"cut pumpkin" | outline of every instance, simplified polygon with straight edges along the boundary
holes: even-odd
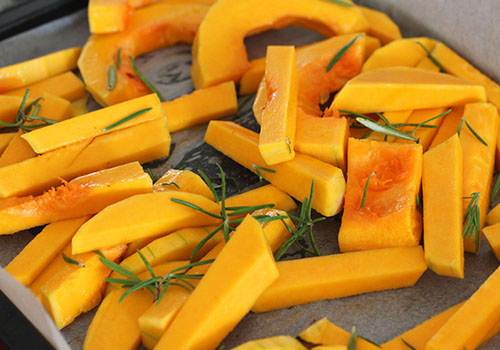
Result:
[[[87,106],[89,94],[85,94],[85,96],[79,99],[72,102],[71,105],[73,116],[79,116],[85,114],[87,114],[89,111]]]
[[[213,195],[210,189],[200,176],[188,170],[182,170],[170,169],[161,177],[156,181],[153,187],[153,192],[175,191],[179,191],[197,194],[201,195],[211,200],[215,200]]]
[[[361,12],[368,22],[369,26],[367,33],[369,35],[379,39],[382,44],[385,45],[394,40],[401,39],[401,33],[399,28],[397,25],[386,13],[369,8],[361,6],[359,6]]]
[[[463,116],[464,109],[463,105],[458,107],[453,107],[451,112],[445,116],[434,137],[429,147],[429,150],[437,146],[447,140],[455,134],[457,133],[460,122]]]
[[[500,261],[500,224],[494,224],[494,225],[483,228],[483,233],[491,251],[493,252],[496,258]]]
[[[415,126],[406,126],[399,129],[404,132],[410,132],[410,134],[419,140],[418,143],[422,146],[423,152],[427,151],[437,132],[444,119],[446,116],[435,119],[433,118],[438,116],[445,112],[445,108],[431,108],[433,109],[414,110],[411,114],[406,123],[417,125],[424,123],[428,126],[433,126],[436,128],[425,128],[419,127],[414,134]],[[396,143],[411,143],[414,141],[410,141],[397,138]]]
[[[273,209],[277,209],[284,210],[288,212],[295,210],[297,206],[294,200],[287,194],[273,185],[266,185],[239,194],[226,199],[226,207],[249,206],[255,206],[265,204],[272,204],[274,205]]]
[[[133,12],[128,0],[90,0],[88,6],[88,16],[90,31],[93,34],[103,34],[123,31],[126,27],[129,18],[132,13]]]
[[[16,132],[8,132],[6,133],[0,133],[0,154],[3,154],[5,150],[8,146],[11,141],[18,133]]]
[[[499,223],[500,223],[500,205],[496,205],[488,214],[486,218],[486,221],[487,225],[493,225]]]
[[[291,350],[307,350],[298,340],[290,336],[276,336],[268,338],[249,341],[243,344],[232,349],[233,350],[278,350],[282,349]]]

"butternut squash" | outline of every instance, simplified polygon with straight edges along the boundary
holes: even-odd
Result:
[[[59,221],[48,225],[34,238],[24,248],[5,268],[9,273],[21,283],[28,286],[37,278],[44,269],[70,242],[73,236],[81,225],[91,217],[88,215],[78,218]]]
[[[306,348],[296,339],[290,336],[277,336],[273,337],[249,341],[243,344],[232,349],[233,350],[278,350],[282,349],[293,350],[306,350]]]
[[[131,17],[126,28],[123,32],[104,35],[92,35],[85,44],[78,62],[78,66],[88,90],[93,96],[97,102],[104,106],[112,105],[148,94],[150,91],[137,76],[132,67],[129,57],[135,57],[161,48],[179,43],[191,43],[199,25],[209,8],[207,5],[189,3],[171,3],[164,1],[137,10]],[[115,65],[118,53],[122,61],[116,72],[116,83],[111,92],[108,88],[107,76],[109,67]]]
[[[379,39],[367,35],[365,41],[365,50],[364,63],[375,51],[376,50],[381,47],[381,43]]]
[[[430,269],[440,275],[464,278],[464,253],[462,231],[463,214],[462,209],[463,196],[462,192],[463,182],[463,171],[462,148],[457,134],[438,146],[423,155],[423,170],[422,179],[424,210],[423,214],[425,257]]]
[[[427,55],[426,57],[422,58],[422,59],[416,66],[417,68],[429,70],[435,72],[439,72],[440,70],[439,66],[434,63]]]
[[[443,120],[436,133],[429,147],[429,150],[439,145],[457,133],[458,128],[461,120],[463,116],[464,109],[463,105],[458,107],[453,107],[451,112],[443,118]]]
[[[80,175],[134,161],[146,162],[169,155],[170,139],[165,119],[161,118],[153,121],[141,124],[105,135],[99,136],[92,140],[87,140],[55,150],[25,161],[0,168],[0,198],[33,194],[38,194],[59,183],[61,178],[68,180]],[[37,176],[33,176],[35,172]]]
[[[90,0],[88,6],[88,16],[90,31],[93,34],[103,34],[123,31],[126,27],[129,18],[133,11],[128,0]]]
[[[331,165],[297,152],[293,160],[268,167],[276,172],[272,173],[264,170],[260,171],[263,177],[281,190],[289,194],[298,200],[302,200],[309,195],[311,183],[315,181],[316,190],[312,206],[315,210],[326,216],[332,216],[336,214],[342,209],[345,181],[342,170]],[[258,150],[258,135],[251,131],[232,122],[210,121],[205,137],[205,142],[211,145],[248,169],[255,172],[254,166],[267,167]]]
[[[394,40],[401,39],[402,35],[398,26],[386,13],[369,8],[361,6],[359,6],[361,12],[368,22],[369,28],[367,34],[373,37],[378,38],[383,45],[385,45]]]
[[[239,194],[226,199],[226,207],[249,206],[255,206],[265,204],[274,204],[274,209],[280,209],[289,212],[295,210],[297,207],[294,200],[287,194],[273,185],[266,185]]]
[[[376,50],[364,64],[362,70],[364,72],[372,70],[377,68],[401,66],[410,67],[416,67],[422,59],[426,57],[427,55],[425,51],[417,42],[419,42],[423,45],[431,52],[437,41],[424,37],[418,37],[416,38],[408,38],[395,40]]]
[[[486,218],[486,224],[489,225],[493,225],[500,222],[500,205],[497,205],[489,212]]]
[[[491,251],[493,252],[496,258],[500,261],[500,224],[494,224],[494,225],[483,228],[483,233]]]
[[[84,97],[81,98],[71,103],[72,112],[74,117],[86,114],[89,112],[87,105],[88,103],[88,99],[89,95],[85,93]]]
[[[0,133],[0,154],[3,154],[5,150],[8,146],[10,142],[17,134],[17,132],[7,132],[5,133]]]
[[[421,216],[416,207],[416,196],[420,189],[422,169],[422,146],[417,144],[400,144],[349,138],[347,182],[344,210],[338,238],[341,252],[419,245],[421,236]],[[363,197],[365,201],[363,206]]]
[[[486,142],[488,146],[479,141],[465,125],[461,128],[460,139],[462,145],[463,159],[463,193],[464,197],[469,197],[472,193],[479,192],[480,227],[482,228],[486,220],[486,216],[489,206],[491,185],[494,168],[496,144],[499,122],[499,117],[497,108],[493,105],[488,103],[476,103],[466,105],[464,111],[464,118],[478,135]],[[464,247],[466,252],[478,252],[481,241],[481,231],[479,231],[479,237],[468,238],[464,238]],[[464,198],[463,203],[464,214],[471,199]]]
[[[57,221],[96,213],[110,205],[133,195],[150,192],[152,188],[151,178],[142,169],[139,163],[135,162],[76,178],[69,182],[52,189],[40,196],[35,197],[31,196],[24,199],[20,204],[0,209],[0,235],[8,234]]]
[[[0,93],[2,93],[30,85],[76,68],[76,63],[81,51],[81,47],[74,47],[26,61],[12,65],[0,68]]]
[[[155,93],[149,95],[128,101],[109,107],[100,109],[81,116],[77,117],[23,134],[22,137],[28,142],[35,152],[41,154],[88,139],[153,120],[163,118],[163,112],[159,98]],[[141,111],[145,111],[140,115],[117,125],[117,123],[130,116]],[[115,126],[108,130],[109,126]]]
[[[295,50],[293,46],[268,46],[266,58],[266,69],[264,79],[266,86],[267,99],[262,111],[262,120],[259,141],[259,150],[262,157],[268,166],[284,162],[293,159],[295,155],[294,149],[295,133],[297,114],[298,80],[295,54]]]
[[[421,109],[436,108],[462,105],[468,103],[486,101],[486,92],[483,86],[472,84],[465,80],[441,73],[437,73],[409,67],[388,67],[365,72],[350,80],[336,96],[333,102],[333,106],[341,110],[348,110],[360,113],[370,113],[384,111],[395,111]]]
[[[418,144],[422,145],[423,152],[427,151],[432,141],[437,133],[438,129],[442,123],[445,116],[430,121],[425,124],[431,126],[435,126],[438,128],[419,128],[413,135],[419,140]],[[419,124],[428,121],[428,120],[441,114],[447,110],[444,108],[434,108],[430,109],[417,110],[413,111],[409,118],[408,117],[407,123],[415,124]],[[412,132],[416,128],[412,126],[406,126],[399,129],[405,132],[409,131]],[[398,138],[396,141],[398,143],[411,143],[412,141],[403,140]]]
[[[174,191],[179,191],[198,194],[203,196],[213,201],[214,197],[210,189],[200,176],[188,170],[182,170],[170,169],[161,177],[156,181],[153,187],[153,192]]]
[[[348,344],[350,337],[350,333],[328,321],[328,318],[323,318],[310,326],[299,334],[300,338],[312,344],[320,344],[328,346],[332,346]],[[356,349],[361,350],[376,350],[378,347],[358,337],[356,343]]]
[[[248,215],[234,233],[217,258],[186,302],[171,325],[155,347],[156,349],[197,350],[217,347],[224,338],[248,312],[260,294],[278,278],[278,272],[268,243],[264,235],[260,223]],[[230,270],[226,269],[229,265],[234,267]]]
[[[384,112],[383,114],[386,119],[392,124],[407,123],[408,119],[409,119],[413,112],[412,110],[405,110],[407,111],[402,111]],[[376,132],[374,132],[369,135],[368,139],[382,141],[394,142],[397,139],[393,136],[384,135]],[[355,138],[360,138],[366,134],[369,130],[365,128],[361,129],[353,129],[353,134]],[[386,124],[382,120],[378,120],[378,124]],[[357,133],[356,135],[354,132],[359,132],[359,137]]]
[[[73,238],[73,254],[81,253],[129,242],[148,237],[152,237],[175,231],[188,226],[197,227],[218,224],[218,219],[200,212],[178,203],[172,202],[172,198],[183,200],[194,204],[213,214],[219,214],[219,205],[199,195],[183,192],[170,191],[164,192],[149,193],[133,196],[107,207],[82,226]]]
[[[238,109],[238,105],[235,84],[231,81],[207,88],[198,90],[174,100],[162,103],[165,115],[169,122],[169,128],[171,132],[177,131],[212,120],[236,114]]]
[[[255,312],[264,312],[328,299],[332,299],[377,291],[413,286],[427,268],[422,248],[418,246],[405,248],[392,248],[349,253],[277,262],[279,277],[258,299],[252,309]]]
[[[36,157],[37,155],[33,150],[29,144],[22,138],[22,132],[18,131],[11,139],[4,151],[0,157],[0,167],[2,167],[21,162],[28,159]]]
[[[43,305],[53,319],[57,327],[61,329],[72,322],[79,315],[92,309],[99,304],[102,296],[102,292],[106,282],[103,280],[110,274],[110,269],[101,263],[99,255],[93,252],[74,256],[69,255],[71,258],[85,265],[85,268],[61,261],[64,265],[40,287],[40,295]],[[107,259],[114,261],[119,259],[126,249],[125,244],[111,248],[105,249],[101,251]]]
[[[28,85],[25,87],[5,92],[4,95],[11,96],[17,96],[22,97],[25,95],[26,89],[30,89],[30,97],[34,99],[41,97],[43,97],[43,94],[48,93],[72,101],[78,100],[86,95],[85,87],[82,81],[72,72],[66,72],[32,84]]]

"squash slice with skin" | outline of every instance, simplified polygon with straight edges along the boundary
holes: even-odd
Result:
[[[444,108],[431,108],[433,109],[414,110],[411,114],[406,123],[414,124],[418,124],[426,122],[425,125],[431,126],[435,126],[437,128],[418,128],[414,134],[413,131],[416,128],[413,126],[407,126],[400,128],[401,131],[406,132],[410,132],[413,136],[419,140],[418,144],[422,145],[423,152],[427,151],[432,141],[437,133],[438,129],[446,116],[442,117],[429,121],[427,121],[441,114],[447,110]],[[404,140],[396,137],[395,142],[400,143],[413,143],[413,141]]]
[[[246,36],[272,29],[279,29],[291,24],[304,25],[328,36],[366,31],[368,24],[358,8],[319,0],[309,1],[307,4],[300,0],[282,0],[270,2],[263,0],[223,0],[215,3],[210,9],[200,27],[193,45],[191,74],[194,84],[197,89],[215,85],[228,80],[239,81],[244,72],[250,68],[244,43]],[[231,12],[230,18],[226,15]]]
[[[369,35],[379,39],[382,44],[385,45],[394,40],[401,39],[401,33],[397,25],[386,13],[362,6],[358,6],[361,12],[368,22],[369,26],[367,33]]]
[[[23,198],[20,204],[0,209],[0,235],[8,234],[57,221],[96,213],[110,205],[133,195],[150,192],[152,188],[152,183],[149,175],[145,173],[139,163],[135,162],[83,176],[52,189],[40,196]]]
[[[138,161],[143,163],[167,156],[170,149],[170,138],[165,117],[124,129],[84,141],[14,164],[0,168],[0,198],[33,194],[39,194],[53,186],[60,184],[62,178],[68,180],[81,175],[134,161]],[[36,178],[32,175],[36,173]]]
[[[182,170],[170,169],[161,177],[156,181],[153,187],[153,192],[175,191],[179,191],[197,194],[201,195],[213,201],[214,197],[210,189],[200,176],[188,170]]]
[[[184,305],[171,325],[154,348],[158,350],[172,349],[179,350],[199,350],[216,348],[219,344],[248,312],[260,294],[278,277],[278,273],[271,250],[262,230],[260,223],[248,215],[239,226]],[[234,268],[230,270],[226,269],[229,263]]]
[[[128,0],[90,0],[88,7],[88,15],[90,31],[93,34],[103,34],[123,31],[126,27],[129,18],[133,11]]]
[[[365,72],[352,79],[339,91],[331,105],[340,110],[347,110],[362,113],[372,113],[384,111],[396,111],[435,108],[463,105],[469,103],[486,101],[486,91],[481,85],[473,84],[465,80],[441,73],[437,73],[409,67],[388,67]]]
[[[73,253],[76,254],[90,251],[119,244],[132,242],[139,239],[166,234],[188,226],[197,227],[218,224],[218,219],[171,200],[173,198],[189,202],[196,205],[213,214],[217,215],[220,210],[219,205],[202,196],[184,192],[170,191],[164,192],[149,193],[133,196],[107,207],[82,226],[73,238]]]
[[[295,158],[290,161],[271,166],[266,165],[258,150],[258,135],[251,131],[232,122],[211,121],[205,135],[205,141],[212,146],[248,169],[255,172],[254,165],[274,170],[274,172],[260,170],[261,175],[275,186],[298,200],[302,200],[308,197],[312,181],[315,180],[316,191],[313,199],[312,208],[326,216],[332,216],[336,214],[342,209],[343,197],[345,190],[345,180],[341,169],[308,156],[297,152]]]
[[[32,240],[27,245],[4,269],[25,286],[29,286],[52,260],[56,257],[56,255],[61,253],[64,248],[71,240],[73,236],[81,225],[91,217],[89,216],[85,216],[78,218],[59,221],[48,225]]]
[[[427,268],[422,248],[419,246],[406,248],[392,248],[348,253],[278,262],[277,265],[280,276],[258,299],[252,309],[255,312],[265,312],[328,299],[332,299],[377,291],[413,286]]]
[[[249,341],[243,344],[232,349],[233,350],[278,350],[282,349],[293,350],[306,350],[306,348],[296,339],[290,336],[277,336],[273,337]]]
[[[59,74],[76,69],[76,63],[81,51],[80,47],[75,47],[53,53],[30,60],[12,65],[0,68],[0,93],[24,87],[31,84],[38,82]]]
[[[92,35],[82,49],[82,53],[78,61],[78,66],[88,90],[100,105],[106,106],[129,100],[150,93],[149,89],[137,76],[133,69],[129,56],[134,58],[141,55],[161,48],[179,43],[191,43],[200,23],[208,10],[209,6],[200,4],[188,3],[171,3],[163,1],[138,10],[131,16],[127,27],[123,32],[105,35]],[[120,56],[120,67],[116,69],[116,84],[112,90],[108,90],[108,69],[116,63],[118,53]]]

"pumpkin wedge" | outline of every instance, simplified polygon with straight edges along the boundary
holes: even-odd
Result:
[[[151,178],[143,170],[139,163],[135,162],[79,177],[50,190],[42,195],[35,197],[27,197],[20,204],[0,209],[0,234],[11,234],[26,229],[57,221],[96,213],[110,205],[133,195],[150,192],[152,188]]]
[[[156,181],[153,187],[153,192],[174,191],[179,191],[197,194],[201,195],[211,200],[214,200],[214,196],[208,186],[200,176],[188,170],[182,170],[170,169],[161,177]]]
[[[349,343],[350,333],[332,323],[325,317],[311,325],[299,334],[300,338],[312,344],[320,344],[328,346],[333,346],[347,344]],[[375,350],[379,348],[371,343],[357,336],[356,345],[356,349],[361,350]]]
[[[55,264],[62,267],[40,287],[40,295],[42,303],[54,321],[57,327],[61,329],[68,325],[79,315],[92,309],[100,303],[103,289],[106,283],[104,280],[110,273],[110,269],[101,263],[99,255],[93,252],[74,256],[67,254],[70,258],[84,265],[83,267],[67,263],[60,256],[61,263]],[[121,245],[115,247],[102,250],[101,252],[108,260],[115,261],[119,259],[126,249],[126,245]]]
[[[3,153],[8,146],[10,142],[17,134],[17,132],[9,132],[7,133],[0,133],[0,154],[4,154]]]
[[[347,182],[344,211],[338,237],[341,252],[403,246],[415,246],[419,244],[421,236],[421,216],[416,207],[416,196],[420,189],[422,166],[422,146],[417,144],[400,144],[349,138]]]
[[[137,10],[131,17],[126,28],[123,32],[104,35],[92,35],[85,44],[78,62],[79,68],[88,90],[101,105],[106,106],[129,100],[150,93],[149,89],[137,76],[133,69],[129,56],[133,58],[160,48],[173,45],[177,43],[191,43],[199,25],[209,8],[207,5],[188,3],[171,3],[164,1]],[[117,54],[120,54],[121,65],[116,70],[116,83],[113,89],[109,91],[107,77],[109,68],[116,64]]]
[[[196,205],[213,214],[219,214],[219,205],[202,196],[184,192],[170,191],[164,192],[149,193],[133,196],[107,207],[82,226],[73,238],[73,253],[76,254],[90,251],[119,244],[132,242],[139,239],[156,236],[172,232],[187,226],[196,227],[218,224],[218,219],[171,200],[173,198],[189,202]]]
[[[465,106],[463,118],[482,139],[488,145],[483,144],[471,131],[467,126],[463,126],[460,133],[460,140],[462,145],[463,159],[463,197],[469,197],[474,193],[479,193],[480,228],[482,228],[486,220],[486,216],[489,206],[491,185],[495,162],[495,156],[496,144],[499,122],[499,117],[497,108],[493,105],[488,103],[474,103]],[[478,234],[473,234],[473,236],[464,238],[464,245],[465,251],[478,253],[481,241],[481,229]],[[463,201],[463,209],[465,213],[471,199],[465,198]]]
[[[358,6],[361,12],[368,22],[369,28],[367,34],[373,37],[378,38],[383,45],[385,45],[394,40],[401,39],[401,34],[400,30],[398,26],[386,13],[362,6]]]
[[[486,218],[486,224],[489,225],[493,225],[499,223],[500,223],[500,205],[497,205],[489,212]]]
[[[72,70],[76,68],[76,62],[82,49],[78,47],[74,47],[43,56],[23,62],[0,68],[0,93],[1,93],[27,86],[68,71]]]
[[[287,211],[287,212],[295,210],[297,206],[294,200],[287,194],[273,185],[265,185],[233,196],[226,199],[226,207],[249,206],[255,206],[265,204],[274,204],[273,209],[279,209]]]
[[[364,72],[378,68],[399,66],[412,67],[416,67],[422,59],[427,56],[426,51],[416,42],[420,42],[424,47],[430,51],[435,47],[437,41],[424,37],[420,37],[416,38],[408,38],[395,40],[384,46],[376,50],[364,64],[362,70]]]
[[[90,31],[93,34],[101,34],[119,32],[123,31],[126,27],[129,18],[133,11],[128,0],[90,0],[88,6],[88,16]]]
[[[4,167],[13,164],[21,162],[28,159],[33,158],[37,156],[36,152],[34,152],[30,145],[21,137],[24,134],[19,130],[11,140],[0,157],[0,167]]]
[[[82,81],[72,72],[68,72],[31,84],[25,87],[9,91],[3,94],[9,96],[16,96],[23,97],[28,88],[30,91],[30,97],[35,99],[41,97],[46,93],[48,93],[65,99],[71,101],[77,100],[85,96],[85,87]]]
[[[436,133],[429,147],[429,150],[437,146],[447,140],[455,134],[457,133],[460,122],[463,116],[464,109],[463,105],[458,107],[453,107],[451,112],[443,118],[443,120]]]
[[[134,161],[138,161],[143,163],[167,156],[170,149],[170,140],[165,117],[153,121],[141,124],[105,135],[99,136],[92,140],[87,140],[14,164],[0,168],[0,198],[33,194],[39,194],[53,186],[60,184],[61,178],[69,180],[77,176]],[[37,176],[33,176],[35,172]]]
[[[256,172],[255,166],[269,168],[275,172],[260,170],[261,175],[275,186],[298,200],[302,200],[308,197],[312,181],[315,181],[316,190],[313,200],[312,207],[321,214],[327,216],[332,216],[336,214],[342,209],[343,197],[345,190],[345,180],[341,169],[308,156],[297,152],[295,158],[290,161],[271,166],[266,165],[258,150],[258,134],[232,122],[210,121],[204,141],[250,170]]]
[[[284,162],[293,159],[295,155],[294,148],[295,133],[297,114],[298,80],[295,53],[295,48],[292,46],[268,46],[266,58],[266,69],[263,82],[265,82],[267,95],[266,102],[262,109],[262,120],[259,141],[259,150],[263,159],[267,165],[272,165]]]
[[[494,225],[483,228],[483,233],[491,251],[493,252],[496,258],[500,261],[500,224],[494,224]]]
[[[68,120],[35,130],[22,136],[39,155],[83,140],[91,138],[163,117],[163,112],[159,98],[155,93],[150,95],[144,96],[109,107],[100,109],[81,116],[72,118]],[[130,119],[126,119],[139,113],[139,115]]]
[[[458,135],[455,135],[448,140],[423,155],[423,170],[422,179],[424,210],[423,214],[425,257],[430,269],[441,275],[464,278],[464,253],[462,231],[462,224],[463,218],[462,207],[463,197],[462,193],[463,181],[463,170],[462,149]]]
[[[5,268],[13,277],[26,286],[30,285],[44,269],[70,242],[73,236],[81,225],[91,217],[89,216],[83,216],[79,218],[63,220],[48,225],[32,240],[28,244]]]
[[[233,350],[278,350],[282,349],[293,350],[307,350],[298,340],[290,336],[276,336],[273,337],[249,341],[243,344],[232,349]]]
[[[440,67],[433,62],[430,58],[426,56],[416,65],[416,69],[417,68],[428,70],[435,72],[440,72]]]
[[[360,113],[371,113],[383,111],[395,111],[436,108],[462,105],[468,103],[486,101],[486,90],[480,85],[472,84],[465,80],[441,73],[437,73],[409,67],[391,67],[377,69],[370,71],[364,72],[348,82],[338,93],[333,102],[333,106],[341,110],[348,110]]]
[[[381,47],[381,43],[379,39],[367,35],[365,41],[365,50],[364,63],[372,55],[374,51]]]
[[[277,29],[292,24],[305,25],[328,36],[366,31],[368,24],[358,8],[340,5],[335,3],[316,0],[311,1],[306,4],[299,0],[282,0],[270,2],[263,0],[223,0],[215,3],[210,9],[200,27],[193,45],[193,63],[191,74],[194,84],[197,89],[215,85],[225,81],[233,80],[237,82],[249,67],[244,41],[246,36],[272,29]],[[228,13],[232,14],[229,19]]]
[[[332,299],[377,291],[413,286],[427,268],[422,248],[419,246],[406,248],[391,248],[349,253],[277,262],[279,277],[258,299],[252,309],[255,312],[264,312],[328,299]]]
[[[250,310],[258,296],[278,277],[278,273],[271,250],[258,221],[248,215],[237,229],[186,302],[173,322],[154,349],[199,350],[217,347],[224,338]],[[226,269],[229,265],[234,267],[230,270]]]
[[[162,103],[164,114],[168,119],[169,125],[169,130],[173,132],[177,131],[212,120],[236,114],[238,109],[238,102],[234,82],[231,81],[204,89],[197,90],[174,100]]]
[[[437,133],[438,129],[446,116],[431,120],[433,118],[441,114],[447,110],[444,108],[432,108],[430,109],[416,110],[412,112],[406,123],[414,124],[418,124],[426,122],[425,125],[431,126],[435,126],[437,128],[424,128],[420,127],[413,135],[414,126],[406,126],[399,129],[404,132],[410,132],[413,136],[419,140],[418,144],[422,145],[423,152],[427,151],[432,141]],[[412,143],[413,141],[404,140],[399,138],[395,140],[398,143]]]
[[[79,99],[72,102],[71,104],[72,112],[73,116],[79,116],[85,114],[87,114],[89,111],[87,106],[89,94],[85,94],[85,96]]]

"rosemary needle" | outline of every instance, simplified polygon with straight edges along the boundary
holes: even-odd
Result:
[[[159,179],[155,176],[150,168],[146,168],[145,170],[146,172],[150,177],[151,178],[153,183],[156,183],[158,180]]]
[[[101,131],[106,132],[120,125],[137,117],[153,109],[150,107],[151,108],[147,108],[143,109],[131,114],[132,115],[127,116],[112,124],[108,126]]]
[[[445,116],[449,114],[449,113],[453,110],[449,109],[448,110],[436,116],[426,120],[423,122],[416,125],[412,133],[411,134],[412,137],[415,137],[415,134],[419,127],[421,127],[426,124],[434,120]]]
[[[114,65],[110,65],[109,69],[108,70],[108,82],[107,87],[108,91],[112,91],[115,88],[117,76],[116,70]]]
[[[348,343],[347,349],[350,350],[356,350],[357,346],[357,339],[356,328],[354,325],[352,328],[350,337]]]
[[[368,177],[366,182],[363,195],[362,200],[360,207],[361,210],[364,207],[367,195],[368,190],[369,182],[372,177],[372,176],[376,175],[376,172],[372,172]]]
[[[474,136],[482,143],[486,146],[488,146],[488,145],[480,136],[462,116],[462,118],[459,125],[457,129],[457,133],[459,136],[464,123]]]
[[[365,34],[359,34],[356,36],[349,42],[337,52],[337,53],[332,59],[329,63],[326,68],[326,72],[329,72],[333,67],[345,54],[358,38],[362,37]]]
[[[339,0],[328,0],[328,1],[341,5],[349,7],[353,7],[353,4],[350,3],[345,1]]]
[[[264,171],[272,173],[276,173],[276,170],[255,165],[256,164],[252,164],[252,166],[255,172],[259,178],[259,183],[263,183],[264,178],[262,175],[261,170]]]
[[[173,182],[169,182],[167,183],[161,183],[162,186],[174,186],[178,189],[180,189],[180,187],[177,183]]]
[[[165,102],[166,101],[162,94],[158,91],[156,87],[140,72],[136,66],[135,60],[130,56],[129,57],[133,69],[138,78],[149,88],[152,92],[157,94],[161,102]]]
[[[441,73],[446,73],[446,71],[442,65],[440,63],[432,54],[421,42],[417,41],[415,41],[418,45],[422,47],[431,61],[438,67]]]
[[[468,197],[464,197],[464,199],[471,199],[464,214],[463,222],[464,226],[462,234],[463,237],[471,239],[475,239],[475,246],[476,254],[479,250],[480,238],[480,210],[479,206],[480,192],[474,192]]]
[[[115,62],[116,69],[119,69],[121,65],[121,50],[123,49],[119,48],[117,52],[116,63]]]
[[[75,265],[82,267],[86,267],[85,266],[84,264],[73,259],[69,257],[63,252],[62,255],[63,260],[67,263]]]
[[[416,350],[416,348],[411,345],[406,341],[402,338],[400,338],[403,343],[411,350]]]

